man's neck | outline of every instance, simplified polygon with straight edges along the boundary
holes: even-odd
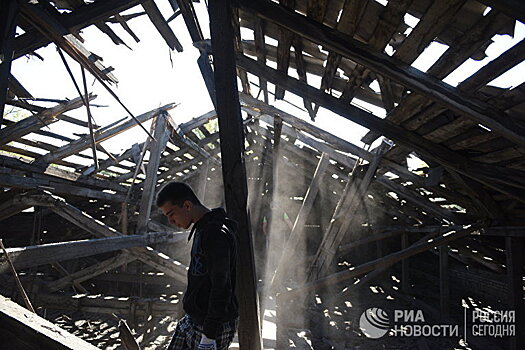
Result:
[[[194,207],[193,223],[197,223],[204,215],[211,211],[209,208],[202,206],[198,206]]]

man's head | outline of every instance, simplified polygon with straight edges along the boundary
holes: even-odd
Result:
[[[156,203],[163,213],[168,218],[169,223],[177,226],[183,229],[188,229],[192,223],[196,222],[196,214],[200,213],[203,207],[203,206],[191,188],[191,187],[184,183],[180,182],[171,182],[164,186],[157,195]]]

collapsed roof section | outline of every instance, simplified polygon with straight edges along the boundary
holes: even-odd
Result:
[[[525,47],[521,41],[455,87],[442,81],[470,58],[480,60],[495,34],[513,34],[516,19],[523,19],[523,9],[511,2],[489,2],[495,7],[488,12],[481,1],[388,1],[386,5],[371,0],[291,1],[237,1],[234,5],[234,29],[241,102],[249,208],[259,276],[267,260],[274,261],[265,287],[279,294],[281,304],[330,286],[350,285],[364,273],[370,279],[402,260],[401,283],[407,292],[409,275],[418,269],[407,264],[408,258],[426,252],[439,252],[441,270],[440,295],[443,313],[449,308],[448,255],[465,265],[490,271],[495,280],[507,272],[505,299],[517,310],[523,310],[520,247],[523,242],[522,224],[525,213],[523,84],[507,91],[486,84],[523,61]],[[46,108],[27,102],[32,96],[12,75],[2,75],[3,84],[9,85],[6,103],[29,110],[34,115],[18,121],[4,118],[0,138],[1,218],[5,224],[3,237],[9,250],[24,279],[37,285],[30,295],[40,307],[123,315],[129,311],[132,319],[178,315],[181,311],[177,293],[185,287],[185,262],[179,243],[183,234],[173,232],[153,206],[154,195],[161,185],[171,180],[188,181],[209,206],[223,204],[222,156],[215,110],[177,126],[168,112],[177,106],[170,104],[137,116],[131,114],[105,127],[93,125],[88,110],[94,96],[78,88],[79,98]],[[25,31],[1,48],[11,47],[16,59],[52,42],[78,62],[108,90],[117,77],[82,45],[81,29],[94,24],[117,44],[124,44],[107,23],[117,23],[138,38],[126,21],[147,14],[170,48],[182,51],[181,44],[153,1],[67,1],[53,3],[10,2],[20,9],[17,25]],[[362,139],[367,146],[384,137],[376,148],[361,148],[269,103],[271,94],[282,100],[289,92],[300,97],[312,121],[322,107],[371,130]],[[218,104],[214,80],[211,47],[203,35],[191,0],[170,1],[175,15],[181,13],[194,44],[202,52],[198,62],[212,100]],[[119,154],[109,153],[100,143],[151,119],[150,137]],[[106,279],[114,278],[132,286],[136,275],[156,286],[144,292],[146,300],[113,300],[129,289],[109,286]],[[434,40],[449,47],[425,73],[410,66]],[[85,134],[75,139],[44,129],[57,120],[85,128]],[[355,98],[387,110],[384,120],[352,103]],[[87,122],[65,115],[68,111],[85,106],[88,111]],[[382,247],[380,255],[368,254],[362,262],[356,257],[374,244]],[[421,160],[418,170],[408,167],[406,160],[410,154]],[[28,225],[30,217],[47,222],[48,230]],[[419,20],[410,31],[403,18],[408,14]],[[3,295],[15,295],[14,284],[4,284]],[[269,238],[277,232],[287,232],[270,245]],[[254,86],[258,86],[263,99],[254,98]],[[6,257],[2,255],[2,272],[8,272]],[[140,13],[119,14],[136,6]],[[370,87],[373,82],[379,83],[379,93]],[[61,243],[56,248],[40,243]],[[34,135],[45,136],[49,142],[43,142]],[[74,296],[72,290],[89,296]],[[76,242],[89,237],[89,243]],[[320,84],[312,84],[315,75]],[[152,328],[145,322],[139,327]]]

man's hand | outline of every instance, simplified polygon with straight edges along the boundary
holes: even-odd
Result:
[[[216,340],[206,337],[206,335],[202,334],[202,337],[199,345],[198,350],[217,350]]]

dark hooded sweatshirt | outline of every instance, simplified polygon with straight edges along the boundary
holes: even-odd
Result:
[[[205,214],[192,228],[189,239],[194,236],[191,253],[191,260],[188,273],[188,285],[183,300],[183,307],[185,311],[195,322],[203,327],[203,332],[207,337],[215,339],[218,335],[224,322],[231,321],[238,317],[238,303],[235,294],[236,268],[236,256],[237,252],[236,235],[237,223],[226,216],[226,212],[220,207]]]

